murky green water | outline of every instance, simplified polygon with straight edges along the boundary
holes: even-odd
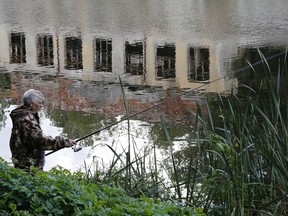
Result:
[[[53,136],[63,133],[75,139],[113,124],[127,114],[124,101],[128,104],[130,114],[134,115],[131,128],[127,128],[128,124],[124,121],[98,133],[86,140],[80,145],[89,146],[76,153],[69,149],[65,149],[47,157],[46,169],[58,164],[70,169],[75,169],[86,160],[90,162],[97,159],[101,163],[114,155],[105,145],[110,145],[122,152],[127,150],[128,130],[140,150],[155,143],[159,146],[159,155],[164,155],[165,138],[159,122],[161,113],[173,129],[173,138],[183,140],[193,122],[190,111],[195,110],[196,102],[201,103],[201,92],[228,94],[233,90],[238,94],[240,84],[251,81],[251,70],[239,70],[248,65],[247,61],[254,63],[261,59],[256,49],[260,47],[266,57],[273,56],[285,50],[287,45],[288,21],[287,17],[288,3],[283,0],[256,0],[252,2],[247,0],[222,0],[215,2],[202,0],[134,1],[130,0],[120,1],[82,1],[2,0],[0,4],[0,92],[1,120],[0,128],[1,146],[0,156],[10,161],[9,140],[12,125],[9,116],[10,110],[20,103],[22,95],[28,88],[37,88],[45,94],[47,102],[42,114],[42,126],[45,133]],[[175,151],[185,147],[185,142],[175,142]],[[235,76],[230,76],[232,71],[241,71]],[[125,98],[120,83],[124,90]]]

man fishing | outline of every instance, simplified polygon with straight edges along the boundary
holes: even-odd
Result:
[[[43,94],[38,90],[30,89],[24,93],[23,98],[23,104],[18,107],[11,112],[10,115],[13,125],[12,131],[10,139],[10,148],[12,155],[12,161],[15,168],[27,169],[28,171],[31,166],[35,167],[42,171],[45,163],[45,150],[58,150],[62,148],[75,146],[77,144],[74,140],[66,138],[62,136],[57,136],[54,138],[50,136],[46,136],[43,132],[40,126],[39,116],[38,113],[44,105],[45,98]]]

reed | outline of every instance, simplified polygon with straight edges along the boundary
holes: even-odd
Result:
[[[211,114],[208,115],[208,121],[203,121],[204,117],[203,115],[198,116],[202,119],[203,128],[207,128],[207,139],[209,139],[206,148],[198,159],[196,172],[200,173],[197,178],[198,182],[193,179],[190,185],[198,183],[200,189],[197,193],[202,193],[204,209],[208,213],[212,215],[287,215],[288,204],[287,201],[288,184],[287,141],[287,110],[288,106],[287,99],[287,64],[286,55],[283,62],[286,64],[280,66],[276,74],[271,71],[268,63],[260,51],[259,53],[265,66],[265,76],[262,80],[259,89],[254,90],[248,86],[246,86],[250,93],[244,98],[240,98],[235,95],[225,98],[219,96],[218,105],[219,114],[218,119]],[[209,103],[207,103],[207,110],[211,110]],[[214,127],[216,118],[218,126]]]

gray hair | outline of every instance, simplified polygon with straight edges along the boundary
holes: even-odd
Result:
[[[23,101],[24,105],[25,105],[29,106],[32,101],[34,102],[36,99],[40,99],[40,100],[44,101],[45,99],[44,95],[38,90],[32,89],[30,89],[26,91],[23,95]]]

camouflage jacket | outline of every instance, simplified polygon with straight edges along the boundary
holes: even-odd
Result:
[[[57,150],[66,147],[69,141],[68,139],[61,136],[57,136],[54,138],[50,136],[46,136],[43,132],[39,124],[39,116],[37,112],[33,111],[26,106],[22,105],[17,108],[13,110],[10,114],[13,124],[13,126],[10,141],[10,148],[12,155],[12,161],[15,167],[18,168],[29,169],[31,164],[42,171],[45,163],[45,150]]]

